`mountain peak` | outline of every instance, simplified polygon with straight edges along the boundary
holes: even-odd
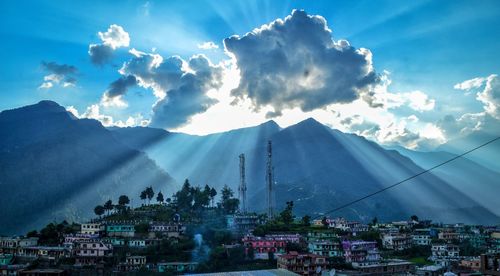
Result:
[[[327,127],[315,119],[311,117],[308,118],[304,120],[299,122],[300,123],[295,124],[295,126],[306,127],[319,127],[323,128]]]
[[[42,114],[57,113],[67,113],[66,109],[57,103],[53,101],[43,100],[35,104],[9,110],[3,110],[0,114],[4,119],[17,117],[22,118],[38,117]]]
[[[269,120],[259,125],[261,127],[265,127],[281,129],[281,127],[273,120]]]

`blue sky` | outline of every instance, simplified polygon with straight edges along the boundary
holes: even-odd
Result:
[[[0,5],[1,21],[0,29],[1,53],[0,110],[31,104],[43,99],[51,99],[67,107],[71,106],[81,114],[90,106],[98,104],[111,83],[122,76],[118,71],[131,57],[130,50],[135,49],[144,53],[161,55],[165,59],[176,54],[186,62],[195,54],[204,54],[213,65],[229,61],[230,57],[224,53],[222,40],[233,35],[243,36],[254,29],[289,15],[293,9],[302,9],[309,15],[318,15],[324,17],[335,41],[345,38],[353,48],[368,48],[372,54],[373,66],[378,75],[385,71],[390,72],[389,92],[402,94],[418,90],[434,101],[433,108],[428,108],[423,112],[410,108],[411,100],[396,107],[371,109],[359,114],[352,112],[357,106],[329,107],[326,116],[324,105],[316,111],[294,110],[293,106],[280,117],[273,118],[281,125],[288,125],[310,116],[340,129],[370,136],[380,142],[401,143],[398,138],[390,139],[380,133],[375,137],[369,131],[371,126],[378,125],[378,129],[392,127],[370,119],[367,114],[379,112],[384,119],[390,117],[402,132],[397,135],[406,136],[404,128],[414,134],[420,134],[420,141],[412,147],[423,141],[424,128],[429,133],[441,127],[441,133],[426,135],[441,142],[451,138],[439,122],[445,115],[452,115],[457,119],[464,115],[485,112],[487,104],[475,98],[487,85],[486,79],[479,85],[463,91],[453,88],[456,84],[478,77],[485,78],[499,72],[500,27],[500,3],[496,1],[477,1],[67,1],[2,1]],[[221,104],[208,107],[208,115],[204,116],[206,109],[198,110],[195,117],[189,117],[186,122],[170,129],[202,134],[255,124],[266,120],[265,114],[259,114],[251,104],[238,106],[245,114],[234,113],[233,120],[222,120],[214,109],[220,108],[220,113],[234,112],[219,106],[223,103],[230,104],[232,99],[215,96]],[[112,117],[114,121],[126,121],[128,117],[141,118],[147,121],[152,117],[152,106],[161,99],[152,92],[153,88],[135,85],[123,97],[128,107],[100,107],[99,112]],[[106,32],[112,23],[120,26],[130,37],[129,46],[115,48],[111,61],[97,66],[90,61],[88,45],[103,43],[97,32]],[[48,89],[39,88],[50,73],[41,65],[43,61],[74,66],[78,71],[71,76],[77,80],[74,86],[63,87],[60,83]],[[357,118],[359,126],[336,122],[335,118]],[[218,45],[218,49],[200,49],[197,45],[210,41]],[[223,84],[210,89],[225,89]],[[402,123],[401,118],[413,118]]]

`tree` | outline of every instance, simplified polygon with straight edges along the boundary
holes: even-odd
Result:
[[[105,208],[101,205],[97,205],[94,209],[94,213],[98,216],[100,217],[104,214],[105,210]]]
[[[150,186],[151,187],[147,187],[145,191],[146,195],[148,199],[148,204],[150,204],[150,202],[153,198],[155,194],[152,187]]]
[[[285,225],[289,225],[293,222],[294,218],[293,213],[293,201],[288,201],[287,200],[285,209],[280,213],[280,218],[283,222]]]
[[[175,195],[177,203],[178,208],[182,210],[190,210],[192,206],[193,197],[191,193],[191,186],[188,179],[186,179],[180,191],[178,191]]]
[[[124,207],[130,203],[130,201],[128,197],[129,196],[123,195],[122,194],[119,198],[118,204],[123,207]]]
[[[107,211],[108,215],[110,214],[110,213],[113,209],[113,204],[111,200],[109,200],[105,202],[104,206],[103,206],[106,211]]]
[[[306,226],[310,226],[310,221],[311,217],[308,215],[306,215],[302,217],[302,224],[304,224]]]
[[[212,204],[212,208],[214,205],[215,196],[217,195],[217,192],[215,188],[213,186],[210,191],[210,197]]]
[[[378,218],[376,217],[375,216],[372,220],[372,224],[373,226],[377,225],[378,222]]]
[[[419,220],[418,216],[414,215],[412,215],[410,219],[413,221],[418,222]]]
[[[226,214],[231,214],[235,212],[238,208],[239,204],[239,200],[235,198],[233,198],[234,192],[226,185],[225,184],[221,191],[221,199],[220,204]]]
[[[162,193],[161,194],[161,190],[158,194],[156,199],[159,204],[160,202],[160,204],[164,202],[164,197]]]
[[[146,190],[143,190],[140,195],[140,199],[143,201],[145,201],[147,198]]]

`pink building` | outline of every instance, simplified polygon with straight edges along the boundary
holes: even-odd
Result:
[[[245,236],[242,240],[244,245],[247,249],[252,248],[254,253],[254,257],[258,259],[267,259],[271,251],[274,255],[278,255],[286,253],[286,247],[288,243],[301,243],[301,236],[298,234],[279,234],[277,235],[267,235],[264,237],[258,237],[251,235]]]

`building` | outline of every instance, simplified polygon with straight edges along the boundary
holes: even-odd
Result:
[[[242,239],[243,243],[246,248],[247,253],[250,248],[253,250],[254,258],[259,259],[268,259],[270,253],[274,254],[274,256],[286,253],[286,247],[288,243],[301,243],[301,236],[298,234],[282,234],[280,235],[267,235],[264,237],[258,237],[251,235],[247,235]]]
[[[232,232],[241,233],[248,233],[248,232],[253,230],[259,223],[259,219],[257,215],[253,214],[233,214],[235,215],[230,215],[226,216],[226,222],[228,229],[232,231]]]
[[[281,255],[277,257],[277,265],[278,269],[285,269],[292,272],[302,275],[317,275],[322,273],[320,272],[330,269],[329,264],[326,257],[313,254],[300,254],[293,251],[289,253]]]
[[[352,266],[357,270],[361,272],[366,273],[370,275],[404,275],[408,274],[414,270],[415,266],[411,262],[400,260],[389,260],[378,263],[373,263],[371,264]]]
[[[333,240],[331,239],[338,240],[339,238],[339,236],[334,232],[330,230],[326,231],[312,231],[308,232],[307,237],[307,241],[324,240]]]
[[[500,276],[500,253],[496,253],[498,254],[482,254],[480,258],[480,272],[487,275],[491,275]]]
[[[133,247],[140,248],[146,247],[146,240],[142,239],[130,239],[132,240],[128,240],[127,244],[129,247]]]
[[[80,233],[82,234],[95,235],[99,235],[105,231],[105,227],[103,224],[99,223],[83,223],[82,225],[81,223],[81,228]]]
[[[432,256],[431,254],[430,260],[431,260],[436,264],[440,265],[444,267],[448,267],[455,263],[458,263],[459,259],[460,259],[459,248],[457,245],[449,244],[433,244],[431,248]]]
[[[146,263],[146,257],[144,256],[127,256],[125,262],[120,263],[116,268],[119,272],[127,272],[140,270],[141,268],[145,267]]]
[[[413,244],[413,238],[405,234],[384,234],[382,238],[382,244],[383,248],[398,251],[403,251],[403,250],[411,248]]]
[[[330,257],[343,257],[343,253],[341,243],[337,240],[332,240],[312,240],[308,242],[308,251],[313,254],[321,256]]]
[[[36,259],[36,258],[49,261],[57,261],[63,258],[67,258],[71,256],[71,252],[68,248],[60,246],[32,246],[28,247],[19,247],[16,256],[25,258]]]
[[[430,229],[415,229],[412,234],[413,244],[419,246],[427,246],[431,244],[432,238],[430,233]]]
[[[448,230],[446,230],[439,232],[438,237],[438,239],[448,242],[450,242],[455,241],[460,239],[459,234],[455,232],[452,230],[446,229]]]
[[[379,253],[376,242],[372,241],[364,241],[360,240],[356,241],[346,241],[348,240],[342,242],[342,246],[343,248],[345,261],[348,263],[353,263],[353,267],[355,265],[365,264],[378,263],[381,259],[380,253]]]
[[[38,238],[32,237],[34,238],[14,237],[0,237],[0,253],[7,254],[16,254],[18,249],[18,248],[25,247],[30,247],[37,246],[38,244]]]
[[[425,266],[417,268],[415,274],[421,276],[438,276],[443,275],[444,271],[445,273],[445,268],[439,265],[428,265],[430,266]]]
[[[469,271],[479,271],[481,267],[481,262],[480,258],[467,258],[469,259],[464,259],[460,261],[459,266],[462,270]]]
[[[432,254],[431,258],[432,257],[442,257],[457,258],[460,256],[459,253],[459,248],[457,245],[451,244],[433,244],[431,248]]]
[[[160,273],[164,273],[169,272],[178,273],[183,274],[181,273],[191,272],[195,271],[198,266],[198,263],[194,262],[164,262],[162,263],[158,263],[157,266],[157,271]]]
[[[166,237],[168,238],[173,237],[177,238],[182,235],[186,228],[182,225],[177,223],[152,223],[149,228],[149,232],[155,234],[153,235],[158,236]]]
[[[90,240],[81,241],[77,242],[74,249],[73,248],[73,253],[75,257],[75,265],[95,265],[112,255],[113,250],[112,246],[108,244],[104,244],[101,240],[88,239]]]
[[[135,234],[135,226],[132,224],[111,224],[106,226],[106,230],[107,236],[112,237],[133,237]]]

